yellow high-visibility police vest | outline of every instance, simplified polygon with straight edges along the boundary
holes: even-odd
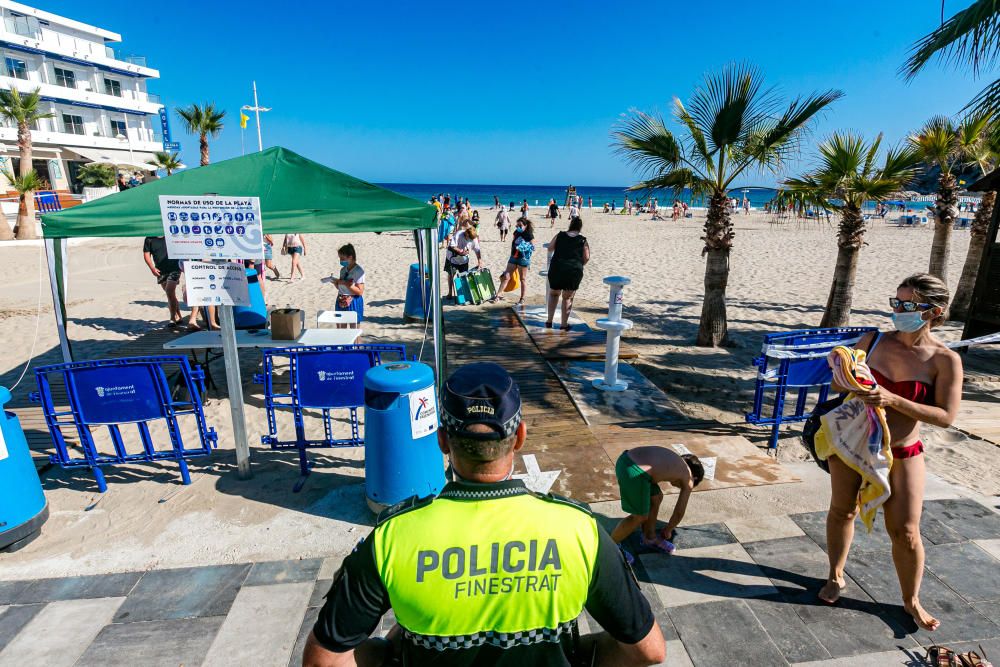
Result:
[[[449,483],[435,500],[409,501],[385,511],[373,533],[375,561],[396,618],[410,640],[428,649],[467,648],[487,644],[505,648],[544,641],[556,641],[572,629],[585,604],[598,553],[598,525],[586,507],[558,496],[534,494],[518,481],[486,485]]]

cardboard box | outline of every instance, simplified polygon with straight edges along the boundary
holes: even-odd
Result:
[[[285,308],[283,309],[276,309],[271,312],[271,329],[272,339],[277,341],[282,340],[289,341],[298,339],[302,334],[304,326],[304,311],[296,308]]]

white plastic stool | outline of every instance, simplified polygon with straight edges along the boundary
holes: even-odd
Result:
[[[357,312],[351,311],[323,310],[318,312],[317,319],[317,328],[322,328],[323,324],[339,325],[358,324]]]

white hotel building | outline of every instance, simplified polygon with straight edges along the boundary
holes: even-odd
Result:
[[[163,107],[156,95],[147,92],[147,80],[159,78],[159,72],[146,66],[145,58],[122,55],[108,44],[122,41],[118,34],[15,2],[0,0],[0,52],[0,90],[15,87],[24,92],[40,88],[43,109],[54,116],[40,120],[32,131],[34,167],[53,189],[80,192],[76,176],[80,166],[92,162],[111,163],[133,171],[143,168],[154,152],[164,150]],[[0,121],[0,155],[10,167],[18,162],[16,126],[8,121]],[[9,184],[0,176],[3,188]]]

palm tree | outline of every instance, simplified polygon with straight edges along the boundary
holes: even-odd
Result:
[[[33,192],[46,187],[45,183],[34,169],[29,170],[26,174],[20,174],[16,176],[8,169],[2,169],[0,173],[10,182],[11,186],[19,195],[19,206],[17,218],[17,239],[35,238],[35,225],[33,203]],[[30,227],[30,236],[24,233],[25,227]]]
[[[215,138],[220,133],[224,126],[222,121],[226,114],[225,110],[217,111],[213,103],[206,103],[203,105],[193,104],[186,108],[178,109],[177,113],[183,121],[188,132],[199,136],[200,148],[201,166],[209,165],[209,155],[208,134]]]
[[[966,258],[958,285],[950,307],[951,319],[964,321],[968,313],[986,241],[997,193],[993,191],[983,192],[981,200],[976,210],[970,230],[970,240]],[[986,132],[984,140],[972,151],[970,162],[976,165],[983,175],[992,171],[1000,160],[1000,123],[993,122]]]
[[[994,0],[979,0],[942,23],[940,27],[925,36],[912,46],[909,57],[900,70],[907,79],[913,79],[933,57],[938,57],[949,64],[964,65],[977,77],[982,66],[991,67],[1000,53],[1000,4]],[[997,114],[1000,110],[1000,79],[996,79],[981,92],[965,107],[977,114]]]
[[[909,141],[927,167],[938,166],[941,172],[939,178],[935,204],[935,227],[928,272],[947,282],[947,265],[950,253],[951,232],[957,212],[957,183],[954,173],[955,169],[968,161],[980,148],[990,124],[989,115],[971,115],[957,125],[948,117],[938,116],[931,118],[918,133],[910,137]]]
[[[24,177],[33,172],[31,126],[41,119],[53,117],[53,113],[47,113],[39,111],[40,95],[39,87],[23,96],[17,88],[13,87],[8,90],[0,90],[0,117],[17,125],[18,146],[20,155],[20,176]],[[32,239],[36,237],[34,224],[27,225],[18,223],[17,239]],[[26,200],[22,199],[22,205],[27,207],[26,218],[34,219],[34,199],[29,195]],[[22,217],[19,212],[19,222]]]
[[[751,169],[776,173],[781,169],[785,157],[796,148],[804,129],[818,113],[844,94],[834,90],[797,98],[785,106],[775,90],[763,88],[763,77],[757,69],[746,65],[729,65],[720,72],[706,75],[704,83],[693,92],[688,108],[675,99],[674,118],[684,127],[685,135],[680,139],[667,128],[662,118],[634,110],[623,119],[612,135],[617,150],[641,172],[643,179],[630,190],[670,189],[679,194],[684,188],[709,196],[709,209],[704,227],[703,254],[707,257],[704,281],[705,291],[697,342],[701,346],[716,346],[728,343],[725,297],[734,232],[729,212],[728,191],[736,179]]]
[[[175,152],[174,153],[164,152],[163,151],[154,153],[154,158],[146,163],[159,169],[164,169],[168,176],[172,175],[173,171],[178,169],[183,165],[178,158],[179,154]],[[205,163],[207,164],[207,159]]]
[[[826,210],[833,210],[840,213],[837,241],[838,252],[832,285],[820,327],[836,327],[848,325],[850,319],[853,290],[860,251],[866,229],[862,208],[866,201],[882,201],[906,186],[915,175],[919,157],[911,146],[888,150],[881,165],[876,162],[881,146],[882,134],[869,144],[861,135],[837,132],[819,146],[820,160],[816,169],[800,178],[786,180],[785,185],[791,192],[801,195],[803,199]]]

